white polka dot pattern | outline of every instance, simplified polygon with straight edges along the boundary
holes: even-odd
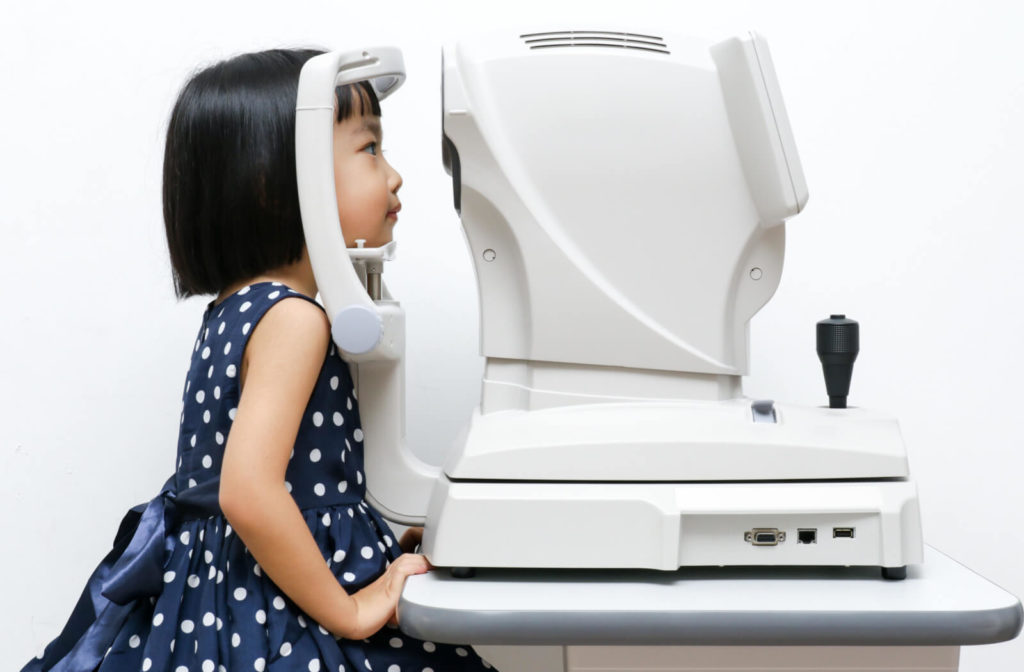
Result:
[[[153,599],[138,600],[118,634],[100,650],[111,649],[107,660],[118,660],[116,668],[100,666],[100,672],[142,671],[207,672],[266,671],[270,669],[352,672],[445,670],[455,672],[481,672],[485,667],[469,648],[421,642],[388,627],[363,641],[337,640],[322,626],[307,619],[267,576],[219,510],[169,521],[162,589]],[[302,418],[285,473],[284,487],[291,494],[330,571],[350,593],[372,583],[401,552],[387,523],[364,502],[363,439],[350,371],[331,346]],[[259,321],[278,300],[299,295],[272,283],[256,283],[239,291],[208,311],[193,348],[191,366],[183,389],[175,484],[179,491],[204,486],[216,488],[239,401],[241,364],[248,340]]]

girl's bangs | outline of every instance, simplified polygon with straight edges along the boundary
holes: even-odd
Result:
[[[357,115],[376,116],[381,116],[380,104],[375,92],[368,81],[363,81],[356,83],[336,87],[335,91],[338,104],[336,121],[340,122]]]

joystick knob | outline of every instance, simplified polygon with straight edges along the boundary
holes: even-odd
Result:
[[[817,352],[823,368],[830,408],[846,408],[853,366],[859,352],[859,323],[840,314],[818,322],[816,327],[817,343]]]

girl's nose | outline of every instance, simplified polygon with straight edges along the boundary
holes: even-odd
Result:
[[[388,184],[391,191],[395,193],[403,186],[403,180],[400,174],[388,163],[389,176],[388,179]]]

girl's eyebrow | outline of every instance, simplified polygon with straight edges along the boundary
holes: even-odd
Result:
[[[374,135],[379,140],[382,136],[382,129],[380,121],[375,118],[370,118],[364,117],[360,126],[356,131],[357,132],[367,131]]]

